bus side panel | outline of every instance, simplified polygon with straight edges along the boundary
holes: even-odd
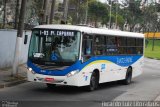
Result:
[[[107,64],[106,70],[103,72],[101,72],[100,83],[108,82],[113,81],[120,80],[125,78],[125,76],[124,76],[126,72],[125,71],[125,67],[122,67],[113,63],[109,63],[111,64]]]
[[[138,60],[132,65],[132,78],[136,77],[142,74],[143,70],[142,68],[143,66],[143,62],[144,56],[142,57]]]
[[[132,76],[133,78],[140,75],[141,74],[142,74],[143,57],[139,58],[141,59],[136,60],[133,64],[126,66],[121,66],[109,61],[103,60],[99,60],[92,62],[84,67],[77,75],[76,77],[74,76],[72,77],[77,79],[76,80],[78,84],[78,86],[82,86],[89,85],[90,83],[90,81],[91,75],[94,70],[98,70],[100,75],[99,79],[99,83],[109,82],[114,81],[121,80],[125,79],[127,70],[130,65],[132,68]],[[71,79],[70,81],[72,81]]]
[[[93,63],[88,65],[82,69],[79,73],[72,77],[67,78],[68,83],[71,83],[74,79],[74,81],[77,81],[78,85],[79,86],[85,86],[90,84],[90,81],[91,75],[94,70],[98,70],[100,75],[98,76],[100,76],[99,79],[99,83],[101,83],[113,81],[120,80],[125,78],[126,71],[126,67],[122,67],[108,61],[104,62],[105,61],[97,61]],[[71,84],[67,84],[69,85]]]

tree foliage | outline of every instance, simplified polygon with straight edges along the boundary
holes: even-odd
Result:
[[[97,26],[97,22],[99,22],[104,23],[108,21],[108,11],[106,5],[98,1],[93,1],[89,3],[89,7],[88,11],[89,13],[89,17],[91,21],[94,21],[96,28]]]
[[[143,5],[141,2],[143,0],[125,0],[120,4],[112,0],[112,9],[108,4],[99,2],[98,0],[69,0],[69,6],[68,11],[69,9],[67,20],[70,24],[84,24],[87,18],[87,23],[90,24],[95,25],[93,26],[98,27],[99,24],[109,26],[109,22],[113,29],[114,28],[116,24],[116,28],[123,30],[128,30],[138,32],[144,31],[144,32],[149,30],[154,32],[155,28],[160,30],[158,23],[160,23],[160,20],[158,16],[157,12],[160,12],[160,4],[156,3],[152,3]],[[44,2],[42,2],[47,0],[28,0],[27,5],[26,11],[25,22],[27,24],[33,24],[33,19],[39,20],[38,21],[38,23],[42,23],[42,20],[41,20],[44,15],[44,10],[43,8]],[[15,21],[16,2],[14,2],[18,0],[14,0],[11,2],[7,2],[7,10],[6,18],[11,17],[12,17],[13,21],[11,22],[15,22],[14,19]],[[62,11],[57,11],[59,10],[55,9],[55,14],[53,20],[54,23],[59,23],[62,18],[63,14],[63,5],[62,7]],[[53,0],[48,0],[49,2],[47,6],[47,14],[45,17],[49,19],[51,11],[51,1]],[[1,10],[0,9],[1,17],[2,24],[3,22],[3,16],[4,8],[3,10],[4,4],[1,0],[0,2],[0,6]],[[64,3],[60,0],[56,0],[56,8],[58,8],[57,3],[61,2],[62,5]],[[124,27],[126,24],[128,29],[123,29],[126,27]],[[7,26],[9,22],[10,23],[8,20],[6,20]],[[9,13],[8,10],[9,10],[11,11]],[[111,9],[111,13],[110,15],[110,11]]]

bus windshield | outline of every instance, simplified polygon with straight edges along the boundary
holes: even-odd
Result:
[[[32,35],[30,43],[29,52],[29,60],[33,61],[35,64],[35,62],[40,64],[41,63],[45,64],[49,63],[48,64],[65,62],[66,63],[74,63],[77,59],[78,61],[79,55],[80,39],[80,35],[81,33],[77,31],[64,30],[60,30],[42,29],[35,29],[32,31]]]

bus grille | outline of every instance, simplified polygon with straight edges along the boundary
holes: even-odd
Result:
[[[35,65],[43,70],[63,70],[67,68],[69,66],[49,66],[36,64]]]

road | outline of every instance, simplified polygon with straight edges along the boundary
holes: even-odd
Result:
[[[18,103],[18,107],[70,107],[74,106],[79,107],[102,107],[102,101],[152,101],[159,95],[160,95],[160,61],[151,59],[145,58],[144,71],[142,75],[133,79],[133,82],[129,85],[123,85],[116,82],[101,84],[98,90],[91,92],[87,92],[82,89],[83,88],[72,87],[62,86],[58,86],[52,90],[47,89],[46,85],[41,83],[37,83],[29,82],[25,83],[12,87],[0,89],[0,101],[14,101]]]

